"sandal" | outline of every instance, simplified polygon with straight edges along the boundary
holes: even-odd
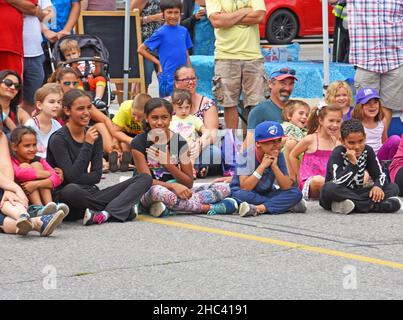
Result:
[[[202,179],[207,177],[209,170],[209,166],[207,165],[203,165],[205,166],[201,166],[199,171],[197,172],[197,176],[198,178],[202,178]]]

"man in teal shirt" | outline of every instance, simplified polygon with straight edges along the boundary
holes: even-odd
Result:
[[[273,121],[281,123],[283,122],[282,116],[282,112],[292,93],[294,88],[294,84],[297,79],[295,76],[296,73],[294,69],[285,67],[275,71],[270,74],[269,86],[270,92],[270,98],[267,100],[262,102],[252,109],[250,113],[249,113],[247,125],[248,131],[247,136],[244,142],[243,148],[254,145],[253,132],[257,125],[265,121]]]

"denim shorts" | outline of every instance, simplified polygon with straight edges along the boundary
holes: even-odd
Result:
[[[23,88],[23,100],[33,105],[34,103],[34,97],[35,93],[42,85],[45,77],[43,64],[44,62],[44,55],[36,57],[24,57],[24,65]]]

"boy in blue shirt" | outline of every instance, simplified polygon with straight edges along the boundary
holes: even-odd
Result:
[[[284,136],[284,132],[282,127],[278,122],[270,121],[265,121],[257,126],[255,130],[255,145],[247,150],[237,161],[237,167],[231,183],[232,197],[240,203],[239,212],[240,216],[256,216],[263,213],[276,214],[280,214],[289,211],[298,212],[302,213],[306,211],[306,202],[302,198],[302,194],[298,188],[292,187],[292,182],[288,175],[284,156],[281,152],[281,141]],[[275,181],[279,188],[274,188]]]
[[[165,20],[165,24],[154,32],[154,34],[143,43],[138,49],[139,54],[158,65],[159,94],[161,98],[171,95],[173,90],[174,78],[174,74],[177,68],[184,65],[190,65],[190,62],[188,50],[193,46],[189,32],[184,26],[179,26],[182,6],[181,0],[161,0],[160,5],[161,11]],[[159,60],[149,52],[158,50]]]

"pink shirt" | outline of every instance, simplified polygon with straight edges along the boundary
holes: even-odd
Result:
[[[12,157],[11,157],[14,174],[16,182],[20,183],[25,182],[37,180],[37,175],[35,169],[31,168],[22,168],[20,167],[20,163],[16,158]],[[56,173],[54,169],[42,158],[41,157],[39,162],[40,162],[45,170],[51,173],[50,179],[54,188],[58,187],[62,182],[60,178]]]
[[[389,171],[391,180],[393,183],[395,180],[395,178],[399,170],[399,169],[403,167],[403,134],[401,137],[401,140],[397,151],[394,157],[392,162],[389,167]]]

